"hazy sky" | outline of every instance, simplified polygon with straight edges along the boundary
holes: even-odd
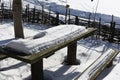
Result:
[[[86,11],[95,12],[96,10],[97,3],[98,3],[98,5],[97,12],[104,13],[112,15],[112,14],[120,17],[120,0],[94,0],[93,1],[92,3],[91,0],[75,0],[77,1],[73,0],[68,0],[68,4],[70,4],[70,6],[75,8],[76,9],[81,9]],[[98,2],[99,1],[99,4]]]
[[[81,10],[92,12],[95,12],[96,10],[97,9],[97,12],[102,13],[108,14],[111,15],[119,16],[120,18],[120,0],[94,0],[93,1],[92,3],[91,0],[48,0],[47,1],[54,2],[60,2],[57,4],[64,4],[62,5],[69,4],[71,8]],[[0,0],[3,1],[7,1],[5,2],[9,1],[8,2],[13,0]],[[97,8],[96,8],[98,1],[99,1],[98,8]],[[47,0],[39,0],[37,1],[46,1]],[[36,0],[32,0],[32,1],[36,1]],[[62,2],[64,3],[59,3]],[[30,0],[26,0],[28,1]],[[67,3],[65,2],[67,1]]]

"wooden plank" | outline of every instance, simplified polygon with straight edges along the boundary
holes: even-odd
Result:
[[[14,53],[11,53],[4,50],[3,49],[1,50],[0,51],[1,54],[5,54],[16,59],[26,62],[32,64],[40,60],[41,59],[51,55],[56,51],[68,45],[73,42],[75,42],[80,39],[83,38],[90,36],[90,35],[96,31],[96,29],[94,28],[89,28],[88,27],[87,32],[80,34],[82,35],[77,36],[74,38],[64,42],[64,43],[59,44],[51,47],[49,49],[41,51],[41,52],[31,55],[21,56],[18,54],[15,55]]]

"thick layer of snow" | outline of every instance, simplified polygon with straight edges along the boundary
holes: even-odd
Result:
[[[32,40],[31,38],[27,39],[19,39],[11,41],[7,44],[6,43],[5,47],[21,52],[28,54],[32,54],[37,53],[43,50],[47,49],[52,46],[62,43],[63,43],[69,40],[70,39],[71,39],[87,31],[84,26],[70,25],[59,25],[61,26],[57,26],[53,27],[41,32],[34,36],[33,36]]]

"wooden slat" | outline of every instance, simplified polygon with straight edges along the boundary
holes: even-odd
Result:
[[[73,42],[75,42],[80,39],[83,38],[90,36],[90,35],[96,31],[96,29],[94,28],[89,28],[88,27],[87,32],[80,34],[82,35],[77,36],[74,38],[64,42],[65,43],[63,43],[53,46],[46,50],[44,50],[38,53],[32,55],[24,56],[20,56],[19,54],[17,55],[16,53],[16,55],[12,53],[8,52],[4,50],[0,50],[1,55],[2,54],[5,54],[16,59],[26,62],[31,64],[36,62],[43,58],[44,58],[51,55],[56,51],[68,45]]]

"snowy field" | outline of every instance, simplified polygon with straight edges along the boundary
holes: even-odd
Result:
[[[104,42],[100,40],[96,40],[96,39],[92,37],[88,37],[90,38],[79,40],[77,46],[78,44],[77,51],[77,59],[80,61],[80,65],[68,66],[61,63],[64,61],[65,57],[67,54],[67,50],[68,49],[64,48],[58,51],[53,55],[48,58],[45,58],[44,61],[44,72],[45,80],[73,80],[77,75],[81,73],[92,63],[109,48],[111,47],[116,48],[114,47],[119,48],[118,44],[111,44],[108,42]],[[31,75],[30,70],[30,65],[17,60],[10,58],[8,58],[1,61],[0,62],[0,80],[30,80]],[[0,45],[2,45],[14,39],[13,26],[13,22],[4,22],[0,24]],[[24,29],[25,37],[28,38],[40,32],[40,31],[48,29],[46,26],[39,25],[35,24],[26,24],[25,22],[24,27],[25,25]],[[114,67],[117,63],[118,65],[116,66],[119,66],[120,56],[119,56],[115,58]],[[103,76],[102,74],[100,78],[97,80],[102,80]],[[110,71],[108,70],[104,73],[108,73]],[[107,76],[104,80],[108,80]],[[115,76],[119,76],[116,74],[112,75]],[[37,28],[38,26],[38,30]]]

